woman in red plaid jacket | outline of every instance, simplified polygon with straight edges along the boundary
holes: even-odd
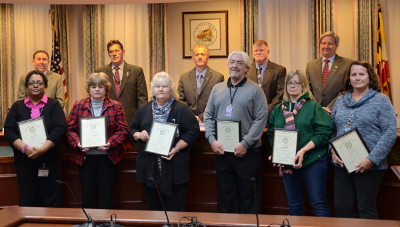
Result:
[[[108,96],[111,86],[108,77],[105,73],[94,73],[89,76],[86,85],[86,90],[89,94],[89,97],[76,102],[71,111],[67,123],[66,132],[68,140],[73,149],[70,156],[70,160],[78,165],[81,185],[82,189],[82,203],[85,208],[96,208],[96,192],[98,189],[99,195],[99,209],[111,209],[113,205],[113,191],[116,174],[116,164],[121,161],[125,153],[123,143],[128,134],[128,128],[121,103],[110,99]],[[81,119],[91,117],[101,117],[105,116],[107,135],[105,145],[97,146],[94,147],[90,145],[90,141],[83,141],[88,144],[82,147],[81,134]]]

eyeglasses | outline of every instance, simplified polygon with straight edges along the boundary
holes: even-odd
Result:
[[[44,82],[40,81],[32,82],[34,81],[30,82],[27,82],[27,85],[30,86],[34,86],[35,85],[40,86],[44,85]]]
[[[123,50],[118,49],[116,50],[112,50],[107,53],[111,54],[116,53],[117,54],[121,52]]]
[[[287,86],[295,86],[296,87],[300,85],[302,83],[298,82],[287,82]]]

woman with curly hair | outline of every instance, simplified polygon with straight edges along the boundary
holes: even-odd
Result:
[[[349,173],[343,167],[343,162],[336,154],[333,149],[329,149],[332,153],[332,162],[335,167],[334,186],[334,201],[337,213],[339,217],[357,218],[356,214],[353,208],[357,199],[358,204],[359,218],[377,219],[376,200],[380,182],[387,168],[387,156],[397,137],[397,132],[396,115],[390,100],[386,95],[382,94],[378,76],[374,72],[372,66],[368,63],[364,61],[354,61],[350,66],[350,70],[345,80],[344,89],[346,91],[345,95],[338,98],[332,111],[331,116],[334,129],[333,132],[334,136],[340,136],[356,127],[365,141],[370,151],[369,155],[356,165],[358,168],[356,172]]]

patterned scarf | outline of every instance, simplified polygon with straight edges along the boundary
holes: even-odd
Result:
[[[294,108],[293,112],[287,111],[287,109],[285,105],[284,106],[284,101],[282,101],[282,106],[283,114],[285,118],[285,124],[284,128],[287,129],[295,129],[295,125],[294,116],[299,112],[303,105],[306,100],[304,98],[299,101],[301,102],[297,102]],[[280,166],[279,171],[279,176],[283,176],[284,172],[286,174],[292,174],[292,168],[287,169],[283,169],[282,166]],[[291,105],[291,103],[288,104]]]
[[[284,105],[284,101],[282,101],[282,106],[283,114],[285,118],[285,124],[284,128],[287,129],[295,129],[295,125],[294,116],[299,112],[303,105],[306,100],[304,98],[299,101],[301,102],[297,102],[294,108],[293,112],[287,111],[287,107]],[[290,103],[289,104],[290,106]]]
[[[157,104],[156,99],[157,98],[153,97],[152,108],[153,114],[153,118],[155,121],[166,122],[168,118],[171,108],[172,104],[174,100],[174,97],[171,96],[171,97],[167,104],[161,107],[158,107]]]

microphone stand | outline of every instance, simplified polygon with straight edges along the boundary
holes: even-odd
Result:
[[[162,226],[165,227],[174,227],[172,223],[170,222],[168,217],[167,212],[163,203],[163,201],[160,193],[159,190],[158,186],[155,180],[151,177],[149,177],[148,180],[149,181],[153,182],[155,184],[160,200],[164,211],[167,219],[167,221],[166,225]]]
[[[60,185],[62,184],[66,184],[68,187],[70,191],[79,205],[82,210],[86,216],[88,220],[88,221],[78,226],[83,227],[96,227],[96,224],[92,219],[90,215],[91,214],[87,214],[79,201],[73,192],[68,183],[64,181],[56,180],[55,183]]]

